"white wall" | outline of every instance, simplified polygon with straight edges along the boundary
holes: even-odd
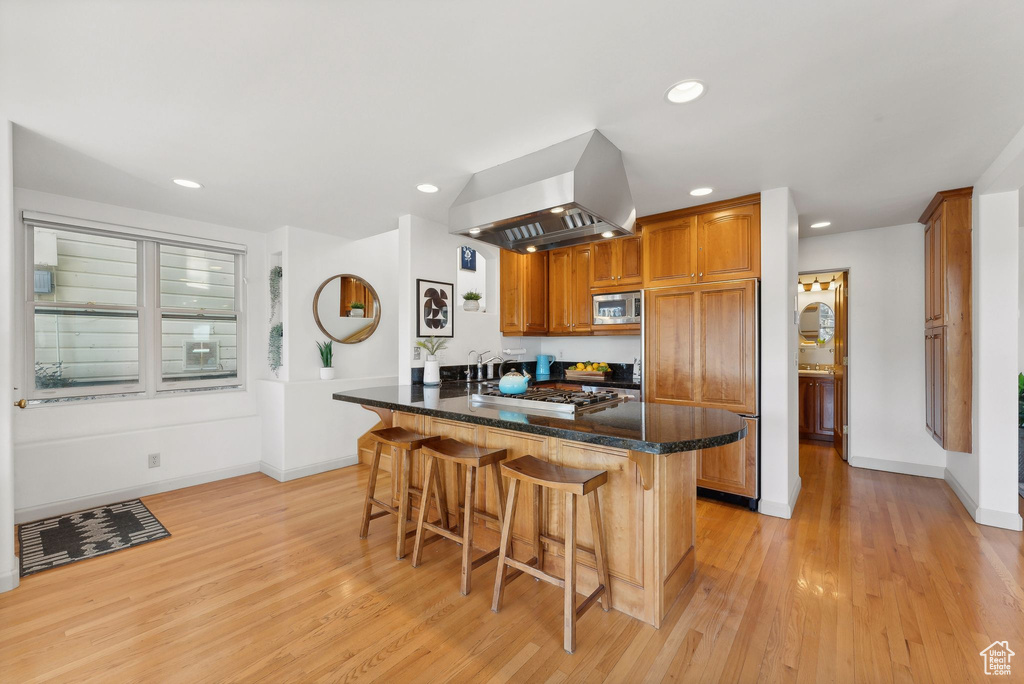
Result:
[[[282,318],[285,328],[284,366],[276,379],[268,370],[259,384],[263,443],[262,472],[283,481],[353,464],[357,461],[357,438],[377,423],[377,416],[353,404],[334,401],[331,394],[344,389],[390,384],[397,382],[398,352],[398,283],[394,266],[398,249],[398,230],[355,241],[293,227],[284,227],[268,235],[271,254],[281,252],[283,269]],[[328,382],[319,380],[320,358],[315,342],[327,339],[314,320],[312,302],[319,284],[332,276],[345,273],[363,277],[376,291],[380,300],[381,320],[377,330],[365,341],[355,344],[333,343],[337,379]]]
[[[265,234],[17,188],[14,195],[16,212],[31,210],[191,236],[219,239],[247,245],[246,271],[249,281],[247,301],[248,362],[251,373],[246,390],[162,396],[152,399],[96,400],[30,407],[14,414],[15,505],[19,522],[114,500],[118,496],[160,491],[258,470],[261,452],[256,380],[258,370],[266,366],[266,297],[257,292],[258,274],[266,273]],[[18,302],[24,300],[21,260],[7,281]],[[21,378],[23,319],[19,315],[14,344]],[[148,453],[160,452],[162,466],[151,470],[145,465]],[[23,224],[15,224],[15,254],[22,254]]]
[[[1017,327],[1009,319],[1008,312],[1018,311],[1017,290],[1019,274],[1018,254],[1019,244],[1018,191],[975,195],[973,202],[973,247],[972,278],[974,387],[973,392],[973,441],[971,454],[948,452],[948,481],[977,522],[1017,530],[1022,529],[1022,521],[1018,511],[1016,431],[1017,379],[1013,370],[1018,350]]]
[[[448,340],[448,347],[440,356],[441,365],[465,364],[471,350],[500,354],[502,346],[499,321],[500,309],[499,298],[491,295],[497,292],[499,249],[489,244],[449,234],[447,226],[413,215],[406,215],[399,219],[399,257],[394,271],[399,292],[400,319],[398,326],[399,382],[409,383],[410,368],[423,366],[426,354],[421,354],[419,359],[413,359],[415,342],[420,339],[416,334],[415,286],[417,278],[456,284],[459,266],[457,247],[464,244],[470,245],[486,258],[488,263],[486,291],[487,309],[485,313],[464,311],[457,292],[454,308],[454,337]]]
[[[641,336],[637,335],[622,336],[554,337],[503,337],[502,348],[527,348],[527,353],[523,360],[532,361],[537,354],[548,354],[557,359],[569,361],[599,361],[611,363],[633,363],[634,359],[642,356]]]
[[[14,455],[12,433],[13,376],[14,348],[9,344],[0,344],[0,434],[0,593],[13,589],[19,585],[19,569],[18,560],[15,556],[14,523]],[[0,122],[0,254],[2,258],[0,269],[10,274],[14,271],[13,171],[12,124],[3,118]],[[10,340],[15,336],[14,319],[14,295],[10,287],[6,287],[0,297],[0,340]]]
[[[761,386],[760,391],[761,489],[760,513],[786,518],[790,518],[800,492],[797,399],[797,327],[795,322],[798,237],[798,217],[792,194],[787,187],[761,192]]]
[[[925,429],[925,376],[923,331],[924,311],[924,262],[922,225],[915,223],[905,225],[799,239],[799,265],[801,271],[849,268],[849,415],[850,431],[848,461],[853,466],[943,478],[947,455]]]

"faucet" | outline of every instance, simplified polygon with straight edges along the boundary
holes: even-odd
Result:
[[[465,372],[467,385],[471,383],[472,369],[472,358],[474,354],[477,354],[478,364],[480,356],[475,350],[469,350],[467,357],[467,367]]]
[[[489,349],[479,353],[477,357],[477,373],[476,378],[478,382],[483,380],[484,369],[483,368],[483,361],[482,361],[484,354],[488,353]]]
[[[484,361],[485,364],[487,364],[487,379],[494,379],[494,369],[493,362],[498,362],[504,365],[504,359],[500,356],[492,356]]]

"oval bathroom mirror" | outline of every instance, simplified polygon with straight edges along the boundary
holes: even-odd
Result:
[[[811,343],[822,344],[826,343],[834,337],[835,331],[835,313],[828,304],[821,302],[814,302],[804,307],[799,318],[799,333],[803,341]]]
[[[327,279],[318,288],[313,300],[313,312],[315,320],[320,330],[332,340],[345,344],[351,344],[363,341],[370,337],[379,325],[381,313],[380,301],[374,288],[362,278],[349,274],[340,274]]]

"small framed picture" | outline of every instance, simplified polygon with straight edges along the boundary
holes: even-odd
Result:
[[[462,246],[460,252],[461,256],[460,265],[461,270],[474,272],[477,270],[476,261],[476,250],[468,246]]]
[[[451,283],[447,283],[422,279],[417,279],[416,283],[417,321],[417,337],[454,337],[453,295],[455,286]]]

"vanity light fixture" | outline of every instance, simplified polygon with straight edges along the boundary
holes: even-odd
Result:
[[[836,286],[836,280],[835,276],[833,276],[823,289],[828,290],[834,290]]]
[[[705,196],[711,194],[713,191],[713,189],[709,187],[702,187],[691,190],[689,194],[696,197]]]
[[[532,253],[536,252],[537,248],[536,247],[531,245],[531,246],[526,247],[526,251],[530,253]]]
[[[200,183],[192,180],[177,178],[173,179],[173,183],[185,188],[192,189],[200,189],[204,186]]]
[[[416,189],[423,193],[432,194],[438,192],[439,188],[435,185],[427,183],[416,185]]]
[[[822,222],[817,222],[810,225],[810,228],[815,229],[825,228],[831,225],[831,221],[820,221]]]
[[[665,93],[665,99],[672,104],[679,104],[688,103],[696,100],[704,95],[706,91],[706,87],[701,81],[693,79],[688,79],[679,82],[671,86]]]
[[[812,286],[812,282],[801,282],[801,286],[802,285],[805,292],[807,292],[811,291]]]
[[[610,231],[605,231],[601,233],[601,237],[606,238],[611,238],[615,236],[615,232],[608,230]]]
[[[812,291],[821,291],[822,289],[821,283],[819,281],[817,277],[815,277],[810,289]]]

